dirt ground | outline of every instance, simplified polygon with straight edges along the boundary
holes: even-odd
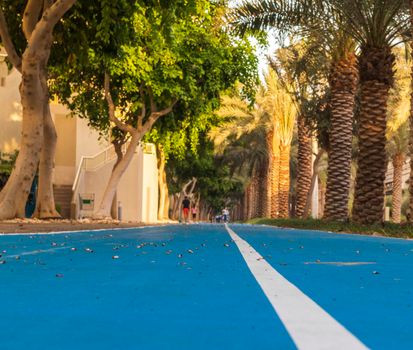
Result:
[[[68,231],[90,230],[103,229],[123,228],[140,227],[145,225],[138,223],[130,223],[108,222],[82,222],[65,220],[59,221],[55,220],[51,221],[29,220],[10,220],[6,221],[0,221],[0,234],[23,233],[38,233]]]

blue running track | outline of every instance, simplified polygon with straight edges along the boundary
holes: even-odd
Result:
[[[255,349],[296,349],[293,341],[247,266],[237,247],[222,225],[174,225],[123,230],[42,235],[8,235],[0,237],[0,279],[0,350],[38,349]],[[232,229],[255,249],[279,272],[326,311],[364,344],[373,349],[412,349],[413,301],[413,241],[344,235],[243,225],[231,225]]]

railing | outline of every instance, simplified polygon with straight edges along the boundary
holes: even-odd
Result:
[[[80,162],[79,166],[77,170],[74,182],[72,188],[71,211],[71,215],[72,219],[78,219],[80,210],[79,196],[79,192],[80,186],[83,183],[85,171],[95,171],[99,168],[116,159],[117,155],[113,144],[102,151],[92,156],[82,156]],[[122,146],[122,152],[124,155],[130,143],[129,141]]]

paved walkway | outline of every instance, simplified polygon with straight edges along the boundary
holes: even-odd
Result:
[[[412,349],[413,345],[411,334],[413,278],[413,242],[395,239],[375,238],[356,235],[343,235],[243,225],[231,225],[227,228],[222,225],[172,225],[165,226],[107,231],[44,235],[16,235],[0,237],[0,275],[1,281],[0,298],[2,302],[0,318],[1,349],[296,349]]]

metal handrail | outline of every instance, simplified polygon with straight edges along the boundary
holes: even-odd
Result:
[[[71,203],[77,205],[78,196],[78,192],[80,181],[81,176],[83,171],[88,170],[95,170],[111,161],[116,158],[116,152],[113,152],[114,146],[112,145],[92,156],[82,156],[76,174],[74,182],[72,188],[72,194]],[[90,160],[92,161],[102,156],[104,155],[102,162],[98,163],[95,167],[88,169],[87,165],[87,161]],[[122,147],[122,153],[125,153],[130,142],[131,141],[127,141]],[[110,157],[111,152],[115,156]]]

